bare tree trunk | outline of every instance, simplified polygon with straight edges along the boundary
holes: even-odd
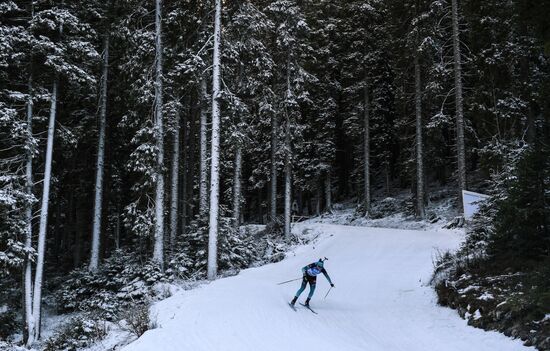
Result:
[[[121,227],[120,214],[119,204],[117,204],[116,217],[115,236],[115,249],[117,249],[117,251],[120,247],[120,231]]]
[[[240,224],[241,208],[241,188],[242,176],[241,172],[242,168],[242,145],[239,144],[235,152],[235,168],[233,190],[233,208],[234,224],[235,228],[238,228]]]
[[[156,145],[158,150],[157,159],[157,163],[155,171],[156,182],[155,199],[155,225],[154,240],[153,259],[163,270],[164,258],[164,176],[163,172],[164,164],[164,137],[163,114],[163,86],[162,53],[162,30],[161,26],[162,0],[156,0],[155,5],[155,9],[156,67],[155,96],[155,123]]]
[[[321,212],[321,198],[322,200],[321,188],[319,182],[318,183],[316,189],[316,195],[315,212],[317,216],[319,216]]]
[[[97,153],[96,172],[95,197],[94,202],[93,230],[92,235],[91,252],[89,266],[89,271],[96,271],[99,266],[99,255],[101,230],[102,208],[103,182],[104,166],[105,144],[105,131],[106,125],[107,103],[108,70],[109,64],[109,31],[108,29],[104,39],[104,46],[103,69],[101,83],[101,91],[100,95],[101,101],[99,119],[98,154]]]
[[[389,161],[386,157],[386,161],[384,167],[385,178],[386,188],[386,196],[391,196],[390,186],[391,182],[390,166]]]
[[[466,175],[465,152],[464,127],[463,102],[463,91],[462,78],[461,57],[458,16],[458,0],[452,0],[452,15],[453,37],[454,68],[455,78],[455,94],[456,116],[457,159],[458,173],[458,188],[460,202],[462,202],[462,196],[461,191],[466,189]]]
[[[277,116],[274,112],[271,117],[271,154],[270,191],[270,215],[269,222],[273,222],[276,220],[277,212],[277,167],[276,160],[277,143],[278,121]]]
[[[212,136],[211,147],[210,208],[209,228],[207,276],[211,280],[215,279],[217,275],[217,247],[218,225],[219,197],[219,175],[220,167],[219,163],[220,143],[220,110],[219,101],[221,93],[220,88],[220,83],[221,79],[220,74],[221,57],[220,52],[221,30],[221,0],[215,0],[215,7],[214,43],[213,58],[213,77],[212,100]]]
[[[38,242],[35,277],[34,286],[32,311],[33,319],[32,327],[29,331],[29,338],[27,344],[30,345],[40,338],[41,306],[41,300],[46,240],[48,215],[49,197],[51,179],[54,135],[57,105],[58,87],[58,79],[56,75],[54,80],[50,102],[51,102],[47,139],[44,176],[40,218]]]
[[[292,199],[291,178],[291,152],[290,131],[290,127],[288,117],[287,120],[287,124],[285,134],[285,143],[287,149],[285,155],[285,186],[284,219],[284,234],[286,238],[290,238],[291,214],[291,203]]]
[[[425,217],[424,197],[425,197],[424,183],[423,154],[422,118],[422,98],[421,75],[418,53],[416,50],[414,58],[415,82],[415,104],[416,126],[416,151],[417,185],[416,189],[417,205],[417,215],[420,219]]]
[[[184,171],[181,174],[181,200],[180,198],[181,206],[181,223],[182,231],[185,232],[187,226],[188,204],[188,172]],[[189,136],[190,132],[189,130],[188,123],[191,107],[191,99],[186,99],[188,102],[187,106],[189,106],[187,113],[182,116],[182,123],[184,127],[183,134],[183,142],[182,159],[184,160],[184,164],[189,165]]]
[[[189,122],[189,138],[188,159],[186,168],[187,178],[186,177],[187,183],[186,197],[189,198],[188,215],[191,219],[195,214],[194,210],[196,206],[194,200],[194,196],[195,176],[198,174],[195,171],[195,161],[197,141],[195,136],[197,127],[198,114],[194,112],[194,108],[191,108],[192,104],[190,105]],[[190,101],[194,101],[191,98]]]
[[[208,175],[207,171],[208,167],[207,138],[207,82],[204,76],[201,80],[200,103],[200,166],[199,193],[199,212],[200,218],[205,218],[208,211]]]
[[[291,129],[290,118],[288,108],[288,101],[290,98],[289,94],[291,94],[290,73],[290,59],[288,56],[287,61],[287,73],[286,78],[287,84],[286,91],[285,114],[286,121],[285,136],[285,162],[284,166],[285,180],[284,212],[284,232],[285,238],[290,238],[291,228],[291,214],[292,192],[292,160]]]
[[[329,212],[332,210],[332,187],[331,176],[330,171],[327,171],[325,177],[325,210]]]
[[[258,191],[257,196],[257,214],[259,221],[258,223],[262,224],[266,223],[264,221],[262,209],[262,198],[263,200],[262,192],[262,188],[258,188],[257,191]],[[252,215],[252,210],[251,213]]]
[[[178,202],[179,178],[180,156],[180,117],[179,110],[176,108],[175,115],[175,120],[174,131],[171,174],[172,177],[171,182],[171,196],[170,219],[170,239],[169,243],[170,247],[170,253],[174,255],[175,244],[178,226]]]
[[[371,190],[370,179],[370,113],[370,108],[369,91],[368,82],[366,79],[365,83],[364,96],[364,171],[364,199],[363,204],[366,216],[368,216],[370,209],[371,201],[370,188]]]
[[[33,90],[32,71],[30,72],[28,84],[27,111],[27,134],[28,141],[26,155],[26,192],[29,199],[31,199],[33,195],[33,182],[32,169],[33,153],[31,148],[33,135],[32,127],[33,119]],[[25,341],[28,340],[29,331],[33,329],[32,302],[32,262],[30,258],[30,254],[27,254],[25,258],[24,287],[25,328],[24,335]],[[29,253],[32,248],[32,203],[28,199],[25,210],[26,237],[25,246]]]

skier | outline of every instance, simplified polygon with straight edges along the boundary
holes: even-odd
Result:
[[[297,300],[300,295],[305,289],[308,282],[310,286],[310,290],[307,298],[305,304],[306,307],[309,307],[309,303],[314,293],[316,286],[316,277],[319,273],[323,273],[326,278],[332,287],[334,286],[327,272],[324,268],[324,263],[323,259],[319,259],[319,261],[310,264],[302,268],[303,277],[300,289],[297,292],[290,304],[294,306]]]

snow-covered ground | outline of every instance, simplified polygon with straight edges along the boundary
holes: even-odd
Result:
[[[129,351],[154,350],[233,351],[257,350],[267,351],[296,350],[303,349],[325,351],[335,350],[389,351],[462,350],[491,351],[529,350],[517,340],[512,340],[498,333],[488,332],[470,327],[453,310],[437,306],[433,289],[428,285],[433,268],[432,261],[436,250],[454,249],[462,238],[451,231],[418,231],[359,227],[310,223],[295,226],[294,230],[300,232],[306,228],[323,233],[316,243],[296,248],[286,259],[278,263],[242,271],[239,275],[215,281],[193,290],[183,291],[154,305],[152,314],[156,316],[158,328],[149,331],[123,350]],[[329,286],[324,277],[319,276],[317,290],[311,305],[319,314],[314,314],[300,306],[296,313],[286,305],[298,287],[299,281],[280,286],[275,283],[301,277],[300,267],[325,256],[329,257],[326,267],[337,287],[323,300]],[[305,300],[307,289],[300,299]]]

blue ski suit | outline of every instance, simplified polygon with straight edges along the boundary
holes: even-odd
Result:
[[[310,290],[308,296],[310,300],[314,293],[316,286],[316,276],[321,273],[325,276],[329,283],[333,286],[333,284],[327,272],[323,267],[323,261],[320,261],[312,263],[302,268],[303,276],[302,283],[300,289],[296,293],[295,298],[298,298],[305,289],[308,282],[310,286]]]

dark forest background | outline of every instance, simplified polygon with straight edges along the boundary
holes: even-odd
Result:
[[[460,168],[457,163],[457,109],[451,0],[357,0],[342,1],[312,0],[240,1],[224,1],[222,19],[221,172],[220,230],[226,234],[223,253],[247,248],[230,229],[246,223],[268,224],[274,235],[282,236],[286,166],[291,168],[291,196],[297,215],[311,216],[330,211],[334,202],[355,201],[359,216],[368,216],[370,204],[407,191],[415,215],[422,220],[436,190],[453,200],[457,213],[460,208]],[[123,251],[141,264],[149,258],[153,247],[155,164],[158,148],[155,137],[155,1],[45,1],[0,2],[0,265],[4,298],[20,308],[21,274],[26,261],[32,259],[35,249],[26,247],[25,209],[31,206],[33,243],[36,239],[44,173],[46,140],[54,81],[58,88],[44,273],[54,292],[62,284],[56,279],[88,264],[91,247],[100,110],[106,104],[105,147],[100,256],[102,262]],[[472,241],[487,241],[489,254],[513,259],[543,261],[550,255],[550,61],[550,3],[543,1],[461,0],[458,9],[459,41],[462,70],[466,188],[494,196]],[[209,1],[166,0],[162,3],[164,155],[166,232],[170,232],[170,188],[175,180],[170,170],[175,150],[181,155],[177,167],[177,220],[174,241],[166,235],[165,263],[177,259],[188,272],[201,271],[205,265],[207,222],[200,195],[201,157],[201,116],[210,117],[214,4]],[[29,193],[25,176],[25,163],[32,157],[33,183]],[[33,105],[32,134],[28,132],[27,106]],[[108,71],[106,100],[101,97],[102,76]],[[243,185],[236,199],[239,209],[235,212],[235,182]],[[225,268],[242,265],[227,257]],[[241,170],[236,173],[237,153],[241,153]],[[489,240],[478,229],[490,226]],[[108,46],[108,67],[103,63]]]

